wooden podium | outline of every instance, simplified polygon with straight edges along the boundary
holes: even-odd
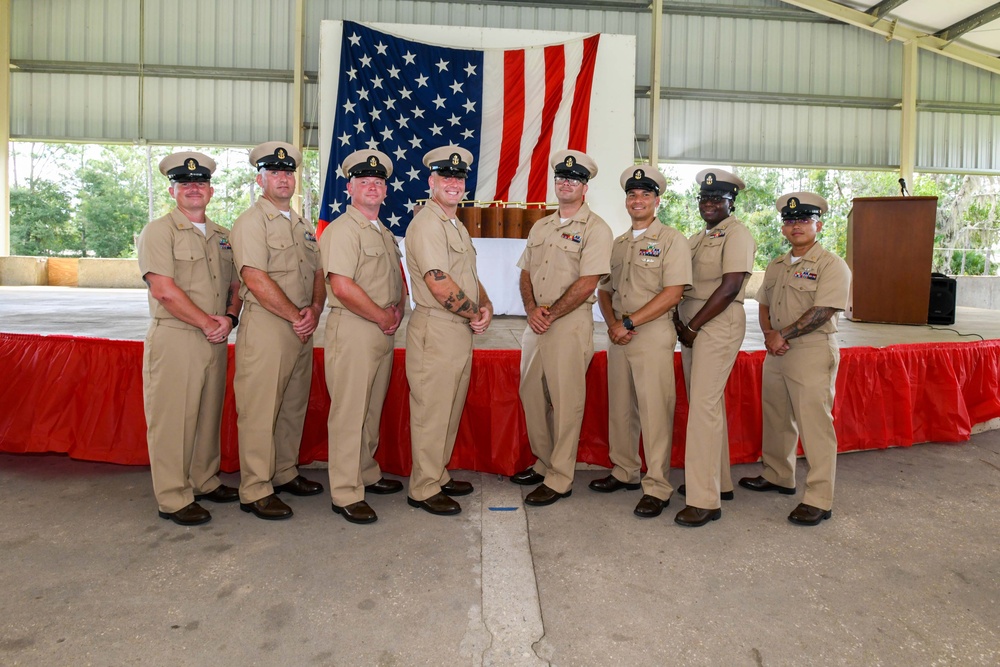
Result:
[[[937,207],[937,197],[888,197],[884,198],[854,198],[848,218],[847,245],[847,262],[852,272],[852,283],[846,315],[849,320],[899,324],[926,324],[928,319],[933,247]]]

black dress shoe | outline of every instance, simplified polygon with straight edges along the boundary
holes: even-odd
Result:
[[[349,522],[357,524],[365,524],[374,523],[378,518],[375,512],[364,500],[341,507],[332,503],[332,511],[341,515]]]
[[[516,484],[523,485],[534,485],[544,483],[544,476],[538,473],[532,468],[528,468],[510,477],[510,481]]]
[[[824,510],[801,502],[788,516],[788,520],[794,524],[812,526],[817,525],[824,520],[830,519],[832,515],[832,510]]]
[[[527,495],[524,499],[525,504],[535,506],[545,506],[553,504],[561,498],[569,497],[572,493],[572,490],[562,493],[558,493],[547,486],[543,483]]]
[[[720,493],[720,499],[722,500],[729,501],[734,499],[734,491],[724,491]],[[677,492],[682,496],[686,496],[686,485],[683,484],[678,487]]]
[[[712,510],[699,508],[691,506],[687,506],[676,515],[674,521],[680,525],[688,527],[698,527],[703,526],[711,521],[719,520],[722,514],[721,509],[716,509]]]
[[[742,478],[738,482],[741,487],[760,492],[775,491],[785,495],[794,495],[796,491],[795,487],[784,487],[776,485],[768,481],[762,476],[752,478],[748,477]]]
[[[609,475],[605,477],[591,481],[588,486],[592,490],[603,493],[610,493],[621,489],[630,490],[636,490],[642,487],[640,483],[626,483],[619,480],[612,475]]]
[[[237,488],[229,487],[221,483],[217,488],[210,492],[205,494],[196,494],[194,497],[196,501],[206,500],[218,503],[225,503],[234,502],[239,499],[239,492]]]
[[[296,496],[310,496],[319,494],[323,491],[323,487],[320,483],[311,481],[300,475],[298,475],[290,481],[284,484],[274,487],[274,493],[287,492]]]
[[[669,505],[669,499],[663,500],[645,493],[637,504],[634,510],[635,515],[642,518],[651,518],[659,516],[664,508]]]
[[[251,513],[259,518],[267,520],[280,520],[290,518],[293,514],[292,509],[279,499],[274,493],[251,503],[240,503],[240,509],[245,512]]]
[[[159,511],[158,514],[160,518],[170,520],[179,525],[186,526],[190,526],[203,524],[211,520],[211,514],[195,502],[193,502],[176,512],[170,513]]]
[[[400,481],[385,478],[381,478],[376,482],[369,485],[365,485],[365,492],[381,495],[387,495],[396,493],[402,491],[403,485]]]
[[[468,495],[472,493],[474,489],[471,483],[452,479],[446,484],[441,487],[441,491],[448,496],[455,497]]]
[[[434,515],[455,515],[461,512],[461,505],[443,493],[438,493],[423,501],[417,501],[410,497],[407,498],[407,502],[411,507],[420,508]]]

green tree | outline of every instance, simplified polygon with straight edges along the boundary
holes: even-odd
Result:
[[[72,210],[69,197],[57,184],[46,180],[36,179],[31,181],[31,187],[13,187],[10,192],[10,231],[11,253],[17,255],[40,256],[56,255],[79,248],[79,236],[71,221]]]
[[[146,154],[129,146],[104,146],[99,157],[88,162],[76,173],[82,186],[79,195],[78,217],[85,251],[98,257],[127,257],[135,255],[134,238],[146,223],[148,216],[147,190],[145,173],[146,163]]]

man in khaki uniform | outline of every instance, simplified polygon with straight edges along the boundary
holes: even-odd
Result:
[[[599,279],[610,272],[612,232],[604,220],[592,212],[584,200],[589,180],[596,176],[598,167],[587,154],[573,150],[561,150],[552,155],[558,211],[537,221],[532,227],[523,253],[518,262],[521,269],[520,290],[528,321],[523,337],[519,395],[524,409],[529,440],[533,454],[539,459],[533,466],[511,477],[512,482],[524,485],[540,484],[524,498],[527,505],[549,505],[571,494],[586,396],[586,373],[594,353],[592,305],[596,299],[594,292]]]
[[[760,323],[768,353],[764,361],[762,387],[763,417],[763,476],[740,479],[739,486],[756,491],[775,491],[789,495],[795,493],[796,447],[800,436],[809,467],[804,498],[788,517],[791,522],[802,525],[816,525],[832,516],[837,447],[832,412],[840,349],[836,340],[838,313],[846,308],[851,280],[850,270],[841,258],[822,248],[817,239],[828,204],[821,196],[806,192],[795,192],[781,196],[775,204],[782,217],[782,233],[792,246],[790,252],[773,260],[767,267],[762,286],[757,295]]]
[[[492,320],[493,308],[476,271],[476,251],[465,228],[457,218],[457,207],[465,193],[465,180],[474,156],[465,148],[449,145],[428,151],[422,162],[431,172],[428,180],[431,198],[414,217],[407,230],[405,242],[406,261],[415,308],[408,323],[406,334],[406,373],[410,391],[410,414],[412,465],[408,504],[436,515],[457,515],[462,507],[451,497],[471,494],[474,489],[470,483],[451,479],[446,467],[451,457],[468,390],[471,372],[473,335],[484,333]]]
[[[314,226],[289,207],[295,188],[295,170],[301,162],[301,152],[285,142],[267,142],[252,149],[249,162],[258,170],[257,182],[263,195],[235,221],[232,234],[233,251],[242,282],[241,293],[247,308],[236,340],[236,370],[234,385],[239,430],[241,474],[240,498],[242,510],[268,520],[291,518],[292,510],[274,494],[282,491],[301,496],[320,494],[324,487],[297,474],[298,455],[311,384],[313,356],[313,337],[325,302],[325,287]]]
[[[692,281],[690,249],[686,238],[679,231],[658,222],[656,215],[665,180],[660,171],[648,163],[625,169],[619,180],[626,193],[625,208],[632,221],[632,228],[614,240],[611,257],[611,273],[599,282],[598,300],[613,345],[608,351],[609,440],[611,461],[615,465],[610,475],[590,483],[590,489],[601,492],[639,488],[640,474],[639,440],[641,432],[648,473],[642,480],[643,495],[634,510],[635,515],[645,518],[660,516],[674,490],[668,482],[675,406],[674,351],[677,337],[670,313],[680,301],[684,288]]]
[[[143,370],[144,406],[152,480],[160,517],[184,526],[208,522],[212,517],[197,501],[232,502],[238,499],[237,490],[219,481],[221,416],[227,375],[227,337],[238,323],[241,304],[228,230],[213,223],[204,213],[213,193],[210,180],[217,164],[208,156],[195,152],[179,152],[162,159],[158,168],[170,181],[169,193],[177,205],[170,213],[147,224],[137,241],[140,271],[149,289],[149,306],[152,319],[144,343]]]
[[[331,401],[328,423],[329,453],[329,473],[333,511],[353,523],[373,523],[378,517],[365,500],[365,492],[388,494],[402,491],[401,482],[383,478],[378,464],[373,457],[379,442],[380,418],[393,364],[394,335],[403,317],[405,302],[399,250],[396,239],[378,218],[381,205],[386,196],[386,179],[392,175],[392,164],[388,156],[378,151],[362,150],[348,155],[341,167],[352,202],[346,212],[330,223],[320,238],[322,264],[329,283],[329,313],[326,321],[324,353],[326,382]]]
[[[685,485],[677,490],[686,496],[688,505],[675,516],[675,523],[696,528],[721,517],[721,499],[733,498],[730,468],[724,390],[745,334],[744,292],[753,267],[756,244],[748,229],[732,215],[736,196],[746,185],[735,175],[722,169],[713,168],[700,171],[695,180],[700,185],[699,210],[707,228],[689,238],[692,255],[692,283],[684,292],[684,297],[674,317],[675,328],[682,345],[682,357],[689,407],[685,456]]]

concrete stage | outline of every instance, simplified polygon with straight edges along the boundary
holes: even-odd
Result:
[[[149,321],[146,290],[128,289],[96,289],[53,287],[0,287],[0,332],[74,335],[126,340],[143,340]],[[959,307],[955,325],[950,327],[891,325],[851,322],[841,316],[838,340],[841,347],[881,347],[903,343],[966,342],[984,339],[1000,339],[1000,311]],[[521,334],[526,326],[524,317],[498,316],[486,334],[475,338],[475,349],[520,349]],[[747,334],[742,350],[764,350],[763,338],[757,323],[757,302],[749,299],[745,305],[747,316]],[[595,325],[595,350],[606,350],[609,344],[604,325],[598,321]],[[326,310],[316,335],[316,344],[322,348]],[[396,336],[396,347],[405,347],[405,321]],[[235,331],[230,342],[235,342]]]
[[[784,518],[801,498],[736,490],[736,500],[723,504],[723,518],[702,529],[683,529],[671,521],[684,502],[677,496],[659,519],[640,520],[630,513],[641,492],[596,494],[585,487],[604,470],[580,470],[572,497],[546,508],[523,508],[523,489],[489,473],[457,472],[477,486],[458,517],[435,517],[407,506],[403,494],[368,499],[381,518],[374,526],[352,526],[330,511],[328,496],[288,499],[297,515],[288,522],[262,522],[230,506],[207,505],[215,517],[207,525],[186,529],[156,518],[147,467],[80,462],[58,455],[0,455],[0,543],[4,622],[0,627],[0,664],[11,665],[482,665],[995,665],[1000,663],[1000,517],[1000,430],[959,445],[932,444],[840,456],[834,517],[817,528],[795,527]],[[141,340],[148,320],[144,291],[0,287],[0,331],[80,335]],[[841,346],[975,340],[925,328],[842,323]],[[999,339],[1000,317],[996,312],[960,308],[955,330]],[[479,348],[517,349],[524,318],[499,318],[491,334],[476,339]],[[749,302],[747,350],[761,349],[753,302]],[[759,463],[733,466],[733,478],[759,474]],[[326,484],[324,469],[304,473]],[[608,344],[602,330],[594,336],[600,350]],[[238,484],[238,475],[224,474],[226,483]]]

